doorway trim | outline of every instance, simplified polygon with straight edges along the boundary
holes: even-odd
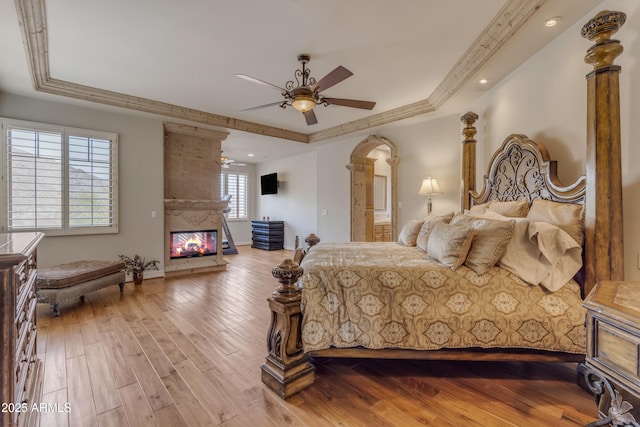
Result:
[[[370,135],[358,144],[351,153],[350,162],[346,167],[351,172],[350,176],[351,200],[350,218],[351,226],[351,241],[366,241],[366,223],[365,218],[366,196],[366,189],[365,168],[367,155],[375,148],[381,145],[386,145],[390,150],[390,156],[386,161],[389,165],[391,169],[391,232],[392,240],[396,239],[397,221],[397,175],[398,153],[397,146],[393,142],[386,138],[375,135]]]

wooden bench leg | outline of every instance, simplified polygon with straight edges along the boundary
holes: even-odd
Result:
[[[52,303],[51,302],[50,307],[53,313],[54,317],[59,317],[60,315],[60,304],[58,303]]]

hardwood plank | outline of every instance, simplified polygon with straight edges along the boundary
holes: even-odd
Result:
[[[241,409],[234,405],[230,397],[222,393],[222,389],[219,385],[205,377],[190,360],[185,360],[176,364],[176,369],[180,375],[189,386],[194,394],[202,404],[216,424],[219,424],[234,417]]]
[[[121,406],[118,407],[104,413],[98,414],[98,422],[100,427],[128,427],[129,425],[125,412],[124,408]]]
[[[47,331],[47,350],[44,359],[44,373],[43,394],[62,389],[67,387],[66,354],[64,327],[62,321],[58,318],[51,325]]]
[[[155,319],[165,320],[164,314],[161,312],[153,310],[155,306],[149,304],[146,309],[152,313],[153,319],[144,319],[143,324],[152,337],[171,363],[174,363],[186,359],[186,356],[178,346],[162,328]]]
[[[150,406],[154,411],[173,403],[172,399],[151,363],[142,352],[136,355],[128,357],[129,362],[148,401]]]
[[[68,404],[67,392],[66,388],[43,394],[41,402],[49,407],[56,408],[56,410],[48,411],[41,413],[40,427],[52,427],[65,426],[69,425],[69,416],[68,412],[65,408],[65,405]]]
[[[93,392],[96,412],[99,414],[120,407],[121,403],[111,371],[107,357],[101,344],[97,343],[86,347],[86,359],[87,365],[92,367],[89,371],[89,375]]]
[[[185,425],[197,427],[211,425],[213,424],[213,420],[202,404],[192,392],[189,387],[178,373],[175,372],[170,375],[162,378],[163,383],[175,401],[178,408],[186,421]]]
[[[118,337],[115,332],[105,332],[100,334],[105,355],[114,379],[115,387],[120,388],[135,383],[137,380],[133,371],[129,365]]]
[[[180,411],[177,408],[175,404],[172,404],[155,411],[154,415],[158,426],[164,427],[188,426]]]
[[[155,418],[148,401],[142,389],[138,383],[134,383],[121,388],[118,390],[128,422],[129,426],[133,427],[142,426],[157,426]]]
[[[71,408],[69,415],[69,425],[83,427],[94,426],[98,425],[91,384],[85,356],[78,356],[67,360],[68,390],[68,397]]]
[[[101,322],[95,322],[96,317],[94,311],[99,304],[92,303],[91,296],[94,299],[99,296],[90,294],[85,297],[85,303],[82,303],[78,310],[78,319],[80,326],[80,330],[82,334],[83,341],[85,345],[95,344],[100,342],[98,325],[109,324],[108,318],[104,317],[105,321]]]

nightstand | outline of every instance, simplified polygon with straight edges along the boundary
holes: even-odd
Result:
[[[640,415],[640,282],[614,281],[602,281],[596,286],[584,301],[583,306],[588,310],[586,319],[587,333],[587,351],[585,364],[578,368],[584,373],[587,384],[596,395],[599,415],[602,420],[609,418],[611,425],[639,425]]]

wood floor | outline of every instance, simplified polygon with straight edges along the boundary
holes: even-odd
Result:
[[[115,285],[89,295],[84,304],[75,301],[63,304],[61,317],[53,318],[45,304],[38,306],[38,352],[45,364],[43,398],[51,410],[41,412],[41,426],[282,426],[537,426],[582,426],[596,419],[594,399],[576,384],[575,364],[554,364],[348,360],[322,360],[317,366],[315,384],[284,402],[260,383],[260,367],[266,354],[266,332],[270,318],[266,300],[278,283],[270,275],[272,267],[292,253],[287,251],[260,251],[241,245],[239,255],[228,256],[229,265],[225,272],[190,275],[182,277],[146,280],[139,287],[127,282],[123,296]]]

